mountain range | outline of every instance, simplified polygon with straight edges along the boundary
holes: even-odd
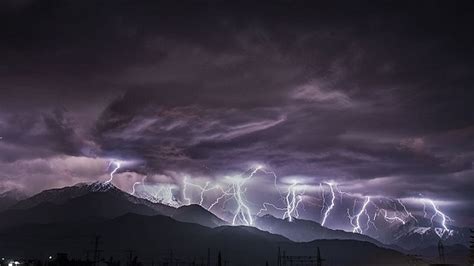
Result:
[[[260,229],[266,231],[277,234],[280,234],[296,242],[305,242],[322,239],[335,239],[354,240],[370,242],[378,246],[385,246],[382,243],[366,235],[353,233],[340,230],[334,230],[323,226],[316,222],[307,220],[301,220],[294,217],[291,222],[287,219],[280,219],[268,214],[256,218],[255,222],[255,226]]]
[[[142,257],[153,257],[156,252],[174,252],[189,261],[204,256],[208,247],[214,251],[221,250],[229,260],[241,265],[264,264],[265,260],[274,261],[278,247],[297,255],[314,254],[316,247],[320,248],[324,258],[339,264],[350,262],[354,265],[366,265],[370,262],[380,265],[388,262],[402,265],[413,259],[407,253],[433,257],[433,252],[430,248],[435,247],[440,238],[435,228],[421,230],[406,226],[395,239],[394,244],[388,245],[365,235],[326,228],[317,222],[298,219],[292,221],[276,218],[270,215],[255,217],[255,227],[231,226],[225,221],[198,205],[183,206],[176,208],[142,199],[126,193],[112,185],[97,182],[90,184],[80,184],[64,188],[47,190],[31,197],[18,201],[0,213],[0,249],[13,253],[19,252],[18,256],[34,256],[54,252],[66,252],[72,255],[83,256],[83,246],[87,246],[92,235],[101,235],[107,256],[115,256],[113,250],[123,250],[132,248],[140,252]],[[468,249],[460,244],[467,235],[454,230],[442,240],[450,240],[449,245],[455,245],[456,255]],[[345,256],[338,255],[338,250],[352,250]],[[240,252],[248,256],[236,256]],[[360,250],[355,255],[354,250]]]
[[[15,189],[11,190],[9,190],[2,193],[0,193],[0,211],[6,210],[20,201],[27,198],[27,195],[19,190]]]
[[[431,223],[430,219],[419,219],[416,223],[413,221],[400,226],[394,234],[392,243],[396,245],[402,246],[406,249],[410,250],[415,249],[423,249],[432,246],[437,246],[438,242],[442,241],[443,245],[449,246],[456,245],[467,247],[469,244],[469,238],[470,232],[469,228],[463,228],[452,226],[450,226],[448,230],[444,229],[441,225],[435,222]]]

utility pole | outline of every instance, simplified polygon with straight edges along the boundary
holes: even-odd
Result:
[[[441,238],[438,243],[438,250],[440,263],[444,264],[446,263],[444,251],[444,247],[442,243]]]
[[[128,254],[128,264],[126,265],[130,265],[128,266],[132,265],[133,255],[135,252],[134,250],[130,249],[129,250],[125,250],[124,253]]]
[[[173,251],[171,248],[170,253],[170,266],[174,265],[173,264],[173,259],[174,261],[173,255]]]
[[[287,252],[283,251],[283,265],[286,266],[286,253]]]
[[[99,244],[100,236],[98,235],[95,236],[94,251],[94,266],[98,264],[97,263],[99,260]]]
[[[472,229],[470,229],[470,234],[471,232],[470,239],[470,257],[469,261],[472,266],[474,263],[474,230]]]
[[[281,250],[279,246],[278,248],[278,253],[277,262],[277,266],[282,266],[281,259]]]
[[[100,254],[104,251],[99,249],[100,241],[101,237],[99,235],[95,235],[93,241],[93,246],[94,246],[93,250],[86,250],[86,252],[87,262],[89,259],[89,252],[92,252],[93,254],[93,260],[92,262],[94,266],[98,265],[97,264],[100,260]]]
[[[208,248],[207,257],[207,266],[210,266],[210,248]]]
[[[284,252],[284,249],[281,256],[281,251],[279,248],[278,253],[277,265],[280,266],[286,266],[307,265],[311,265],[322,266],[322,265],[325,260],[321,258],[321,253],[319,247],[317,247],[317,249],[316,256],[306,255],[287,255],[285,250]]]
[[[322,261],[323,263],[324,259],[322,259],[319,247],[317,247],[317,255],[316,260],[317,266],[322,266]]]

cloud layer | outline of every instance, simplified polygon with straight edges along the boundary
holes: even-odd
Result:
[[[50,187],[107,178],[107,160],[116,159],[137,161],[128,171],[135,174],[179,179],[185,175],[213,180],[244,171],[257,163],[264,164],[282,178],[296,176],[315,186],[324,181],[336,181],[348,191],[362,195],[383,195],[400,198],[424,195],[447,203],[455,202],[451,215],[461,224],[473,224],[473,205],[474,111],[472,107],[473,61],[470,7],[426,6],[394,6],[389,10],[375,6],[309,6],[283,2],[271,5],[188,4],[189,6],[145,2],[111,1],[101,6],[92,1],[82,1],[58,3],[54,1],[7,1],[2,4],[0,54],[3,62],[0,68],[0,161],[2,190],[18,187],[34,192]],[[129,176],[131,182],[142,177]]]

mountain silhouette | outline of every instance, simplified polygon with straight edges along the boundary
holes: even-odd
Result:
[[[157,211],[162,214],[170,215],[174,212],[174,208],[164,204],[151,202],[151,201],[133,196],[121,190],[110,183],[95,182],[93,183],[80,183],[73,186],[61,188],[45,190],[31,197],[21,201],[10,208],[15,209],[28,209],[45,202],[59,204],[65,203],[69,200],[91,193],[105,193],[110,194],[127,201],[137,204],[145,205]]]
[[[90,184],[78,184],[74,186],[57,189],[46,190],[30,198],[20,201],[10,208],[2,213],[3,219],[0,220],[0,228],[15,225],[26,223],[48,223],[65,221],[69,220],[74,221],[83,221],[118,217],[127,213],[133,213],[147,215],[155,215],[160,214],[172,217],[176,220],[184,222],[196,223],[209,227],[214,227],[229,224],[198,205],[182,206],[178,208],[171,207],[160,203],[153,203],[148,200],[136,197],[125,192],[110,184],[99,183],[97,182]]]
[[[351,240],[366,241],[379,246],[385,246],[382,243],[370,237],[365,235],[348,232],[341,230],[335,230],[322,226],[318,223],[313,221],[305,220],[294,218],[291,222],[287,219],[280,219],[268,214],[255,218],[255,226],[260,229],[273,233],[280,234],[288,238],[293,241],[300,242],[306,242],[321,239],[336,239]]]
[[[469,248],[463,245],[452,245],[450,246],[444,246],[444,250],[446,261],[452,264],[461,265],[469,265]],[[415,254],[423,257],[426,261],[437,262],[439,261],[438,244],[433,246],[428,246],[421,248],[417,248],[410,251],[411,254]]]
[[[418,217],[417,221],[411,220],[403,224],[401,224],[395,227],[390,227],[380,232],[381,240],[386,243],[390,243],[394,245],[403,247],[406,250],[414,250],[412,249],[422,250],[427,247],[437,246],[439,241],[441,240],[445,246],[456,245],[462,245],[468,248],[469,242],[469,234],[470,236],[469,228],[457,227],[452,225],[448,225],[448,231],[439,223],[428,218]]]
[[[291,248],[295,242],[310,243],[314,241],[327,240],[341,241],[346,240],[356,240],[359,246],[362,241],[373,244],[381,248],[429,257],[431,253],[430,247],[435,246],[439,239],[439,230],[421,227],[414,224],[407,224],[398,228],[390,245],[384,243],[365,235],[326,228],[317,222],[299,219],[295,219],[291,222],[268,215],[255,218],[255,227],[226,226],[228,223],[199,205],[188,205],[177,208],[154,202],[131,195],[110,184],[96,182],[91,184],[78,184],[74,186],[43,191],[31,197],[18,202],[5,211],[0,213],[0,232],[5,232],[12,228],[48,228],[52,225],[89,228],[88,238],[93,234],[100,234],[102,230],[96,229],[103,223],[109,223],[118,219],[123,222],[127,221],[127,217],[132,217],[137,224],[131,225],[124,224],[118,231],[120,236],[123,230],[134,230],[142,226],[141,221],[148,223],[148,216],[158,220],[160,224],[173,223],[177,221],[187,223],[187,226],[180,225],[182,231],[191,226],[199,232],[204,227],[211,229],[203,238],[225,236],[235,240],[242,236],[246,239],[249,235],[260,238],[273,243],[290,243]],[[446,246],[457,244],[463,239],[458,236],[459,228],[443,236],[443,240]],[[187,237],[177,233],[177,237]],[[119,226],[112,222],[112,226]],[[217,238],[220,242],[225,240]]]
[[[16,204],[20,201],[28,197],[27,196],[27,195],[19,190],[15,189],[11,190],[9,190],[2,193],[0,193],[0,211],[6,210],[7,209]]]
[[[173,213],[171,217],[178,221],[194,223],[198,224],[212,228],[229,224],[212,213],[208,211],[199,205],[193,204],[189,205],[182,206],[176,209]]]
[[[116,218],[102,221],[76,222],[71,221],[53,224],[15,226],[5,230],[0,230],[0,249],[13,255],[34,257],[43,256],[52,252],[64,252],[77,257],[83,256],[83,250],[89,246],[91,235],[101,235],[101,247],[104,257],[115,255],[121,251],[130,249],[137,251],[143,260],[157,259],[172,250],[175,257],[183,261],[190,261],[194,258],[205,257],[208,247],[215,256],[219,250],[232,265],[264,265],[266,260],[272,264],[276,264],[276,252],[279,246],[289,254],[300,255],[313,254],[318,246],[328,263],[343,265],[380,265],[384,264],[397,265],[404,265],[409,261],[405,255],[397,251],[381,248],[371,243],[351,240],[320,240],[304,243],[295,243],[284,237],[265,232],[256,228],[241,226],[223,226],[215,228],[210,228],[196,224],[179,222],[169,217],[159,215],[155,216],[149,216],[134,214],[127,214]],[[345,252],[343,257],[340,252]]]
[[[451,229],[445,230],[444,228],[434,225],[432,226],[413,226],[406,232],[397,236],[395,240],[395,244],[404,247],[409,250],[416,249],[420,250],[421,249],[432,246],[436,246],[440,240],[446,245],[461,245],[467,248],[469,244],[469,228],[463,228],[451,227]]]
[[[46,201],[27,209],[17,209],[13,208],[5,211],[1,214],[0,224],[0,228],[15,225],[29,223],[39,223],[43,224],[67,221],[85,221],[99,219],[113,218],[130,212],[147,215],[155,215],[160,212],[148,206],[142,204],[129,201],[125,199],[118,193],[108,191],[106,192],[92,192],[73,198],[60,204]]]

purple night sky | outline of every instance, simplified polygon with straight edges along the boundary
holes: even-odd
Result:
[[[474,140],[474,60],[473,19],[464,7],[419,4],[407,12],[393,2],[389,7],[354,3],[344,8],[278,4],[208,6],[194,2],[187,7],[169,4],[160,6],[144,1],[135,9],[120,1],[107,1],[101,6],[88,1],[8,1],[0,4],[0,167],[0,192],[16,188],[32,195],[45,189],[61,187],[81,182],[106,181],[113,169],[107,165],[114,159],[124,163],[114,176],[114,184],[126,191],[146,177],[145,185],[136,189],[157,191],[165,186],[172,187],[176,200],[182,201],[183,178],[202,186],[224,184],[233,176],[248,172],[258,164],[265,167],[248,182],[245,194],[254,214],[267,202],[280,206],[278,190],[284,193],[293,182],[298,182],[304,191],[300,217],[321,221],[322,194],[329,200],[330,190],[324,182],[337,183],[340,190],[349,194],[338,194],[332,216],[328,221],[330,227],[348,229],[347,209],[357,211],[367,195],[375,200],[400,198],[414,214],[423,212],[419,199],[428,198],[454,220],[449,225],[474,226]],[[218,189],[207,193],[203,204],[208,207],[220,193]],[[194,203],[199,201],[198,190],[190,188],[189,195]],[[215,212],[225,216],[226,206],[217,206]],[[281,216],[281,211],[269,208],[270,213]]]

